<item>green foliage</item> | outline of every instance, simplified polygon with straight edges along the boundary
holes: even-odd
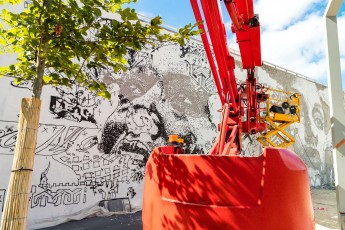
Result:
[[[186,39],[199,33],[195,25],[189,24],[179,30],[178,34],[161,33],[162,18],[156,17],[146,24],[140,21],[134,9],[124,7],[125,3],[137,2],[134,0],[34,0],[27,10],[20,13],[14,13],[4,9],[1,14],[0,21],[0,53],[18,53],[17,63],[13,65],[0,67],[0,76],[12,76],[16,78],[15,82],[19,83],[24,80],[42,81],[42,85],[62,85],[69,86],[72,81],[90,89],[103,97],[110,98],[110,94],[107,90],[107,86],[98,79],[91,78],[85,71],[89,68],[104,68],[111,69],[115,72],[126,71],[127,64],[125,57],[128,49],[141,50],[145,45],[149,44],[154,46],[158,43],[167,42],[176,42],[183,46]],[[15,4],[23,1],[13,0],[0,0],[0,4],[7,3]],[[105,15],[117,15],[116,19],[108,20]],[[42,74],[50,72],[46,75]]]

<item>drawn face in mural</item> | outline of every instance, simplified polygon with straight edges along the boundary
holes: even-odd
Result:
[[[275,78],[268,78],[267,84],[272,88],[295,92],[301,94],[300,102],[301,114],[301,119],[300,123],[295,123],[289,127],[288,131],[295,139],[295,143],[291,147],[295,153],[299,155],[303,159],[307,166],[311,185],[316,186],[323,184],[326,185],[332,183],[333,176],[332,173],[332,161],[331,142],[330,121],[329,117],[328,92],[325,86],[298,78],[291,77],[289,74],[285,75],[283,74],[277,75],[276,71],[269,68],[267,68],[265,72],[262,71],[260,76],[265,76],[266,72]]]
[[[142,104],[136,103],[136,101],[131,102],[122,95],[118,97],[120,100],[118,106],[111,116],[108,119],[104,127],[99,148],[106,154],[116,155],[129,154],[139,154],[141,158],[138,163],[140,167],[144,167],[145,164],[149,156],[155,142],[161,137],[164,132],[164,126],[161,117],[153,103],[148,106]]]
[[[155,104],[155,99],[151,97],[150,93],[148,92],[152,87],[159,91],[161,90],[153,85],[157,83],[151,79],[155,76],[148,77],[146,82],[145,80],[145,76],[139,76],[133,77],[129,76],[123,79],[120,79],[119,84],[120,92],[118,104],[116,109],[108,118],[104,126],[99,146],[99,149],[107,155],[117,156],[125,154],[136,155],[140,158],[136,158],[139,168],[143,168],[154,146],[161,141],[162,136],[165,136],[164,124]]]
[[[140,82],[145,82],[145,84],[139,84],[135,81],[129,80],[120,84],[121,93],[128,92],[133,92],[127,97],[132,97],[131,101],[124,96],[120,96],[118,107],[108,119],[104,127],[99,147],[105,154],[117,155],[125,153],[138,154],[141,156],[141,161],[140,166],[144,166],[153,147],[166,144],[167,135],[173,133],[178,133],[185,137],[191,152],[201,150],[202,140],[207,138],[203,138],[202,128],[210,128],[213,124],[209,122],[205,108],[207,104],[208,96],[205,91],[201,92],[195,90],[195,86],[187,84],[183,87],[180,82],[189,82],[184,77],[188,78],[188,76],[177,75],[175,76],[169,75],[164,77],[164,81],[158,81],[152,82],[153,76],[147,76],[151,81],[145,81],[145,76],[141,76]],[[140,95],[139,97],[133,98],[133,94]],[[128,84],[131,82],[135,84]]]
[[[309,173],[312,185],[330,184],[332,179],[332,161],[330,125],[329,112],[329,108],[326,97],[327,91],[326,89],[319,87],[315,84],[312,84],[307,93],[303,94],[301,98],[301,122],[304,123],[304,130],[299,130],[298,134],[301,140],[299,151],[304,151],[299,153],[305,161],[309,168]]]
[[[160,110],[164,111],[165,127],[168,134],[176,133],[183,137],[185,141],[187,153],[198,153],[202,154],[208,151],[211,147],[213,143],[212,136],[215,137],[216,133],[216,127],[213,122],[209,106],[210,106],[210,95],[205,91],[206,86],[201,87],[205,80],[204,75],[195,72],[192,77],[186,76],[187,75],[171,74],[165,76],[163,83],[164,104],[160,104],[163,108]]]

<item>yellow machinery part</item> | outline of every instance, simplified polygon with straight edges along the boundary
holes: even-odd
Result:
[[[295,140],[293,136],[286,131],[287,128],[294,123],[300,121],[300,94],[273,89],[268,89],[268,97],[265,108],[261,108],[264,110],[260,119],[266,123],[267,127],[267,131],[262,133],[257,139],[263,146],[270,146],[277,147],[286,148],[294,144]]]

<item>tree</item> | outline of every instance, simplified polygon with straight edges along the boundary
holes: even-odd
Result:
[[[127,49],[140,50],[147,44],[154,46],[158,43],[167,42],[176,42],[183,46],[185,40],[198,33],[195,25],[189,24],[179,30],[177,34],[167,33],[161,33],[162,18],[158,17],[153,18],[148,24],[140,21],[134,9],[129,8],[124,5],[138,0],[33,0],[28,9],[16,14],[5,9],[1,13],[0,30],[0,53],[17,53],[17,63],[6,66],[0,67],[0,76],[13,77],[16,84],[29,80],[33,83],[32,98],[23,98],[19,124],[16,151],[13,164],[10,182],[1,223],[1,229],[22,229],[26,227],[26,219],[36,144],[40,109],[40,99],[42,91],[44,85],[58,85],[71,86],[72,82],[87,88],[98,95],[110,99],[111,95],[108,91],[107,85],[102,80],[88,75],[87,69],[93,68],[110,69],[114,72],[126,71],[127,65],[125,57]],[[22,0],[0,0],[0,4],[19,4]],[[108,14],[116,15],[114,19],[106,18]]]

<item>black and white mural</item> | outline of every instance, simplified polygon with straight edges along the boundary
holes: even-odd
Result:
[[[293,135],[296,141],[297,142],[290,148],[301,157],[308,167],[308,170],[311,186],[333,186],[334,180],[332,150],[329,107],[328,102],[328,91],[326,86],[286,73],[284,73],[271,67],[265,66],[261,70],[259,68],[260,80],[265,82],[272,87],[301,94],[301,122],[293,124],[289,129],[289,133]]]
[[[173,44],[138,51],[128,50],[128,73],[115,74],[105,70],[89,70],[91,74],[110,85],[112,96],[110,101],[97,97],[86,89],[75,85],[70,89],[62,87],[54,88],[45,87],[42,97],[42,108],[30,201],[29,220],[29,228],[41,227],[40,223],[63,218],[87,210],[101,201],[125,199],[131,210],[141,209],[145,164],[154,146],[165,145],[169,134],[178,133],[185,139],[187,152],[203,154],[208,152],[216,137],[220,114],[216,111],[221,108],[202,44],[198,41],[193,40],[183,47]],[[266,66],[257,70],[259,81],[275,88],[302,93],[302,116],[301,123],[293,125],[290,131],[297,139],[293,149],[308,164],[311,184],[315,186],[332,184],[332,162],[327,89],[323,86]],[[21,97],[30,96],[30,84],[24,87],[12,87],[10,78],[2,78],[0,86],[3,95],[11,95],[11,97],[0,97],[0,140],[0,212],[2,209],[10,174],[17,131],[17,121]],[[255,137],[245,137],[243,155],[259,155],[262,149]],[[240,68],[239,57],[235,56],[238,68],[236,73],[239,79],[245,79],[245,74]]]

